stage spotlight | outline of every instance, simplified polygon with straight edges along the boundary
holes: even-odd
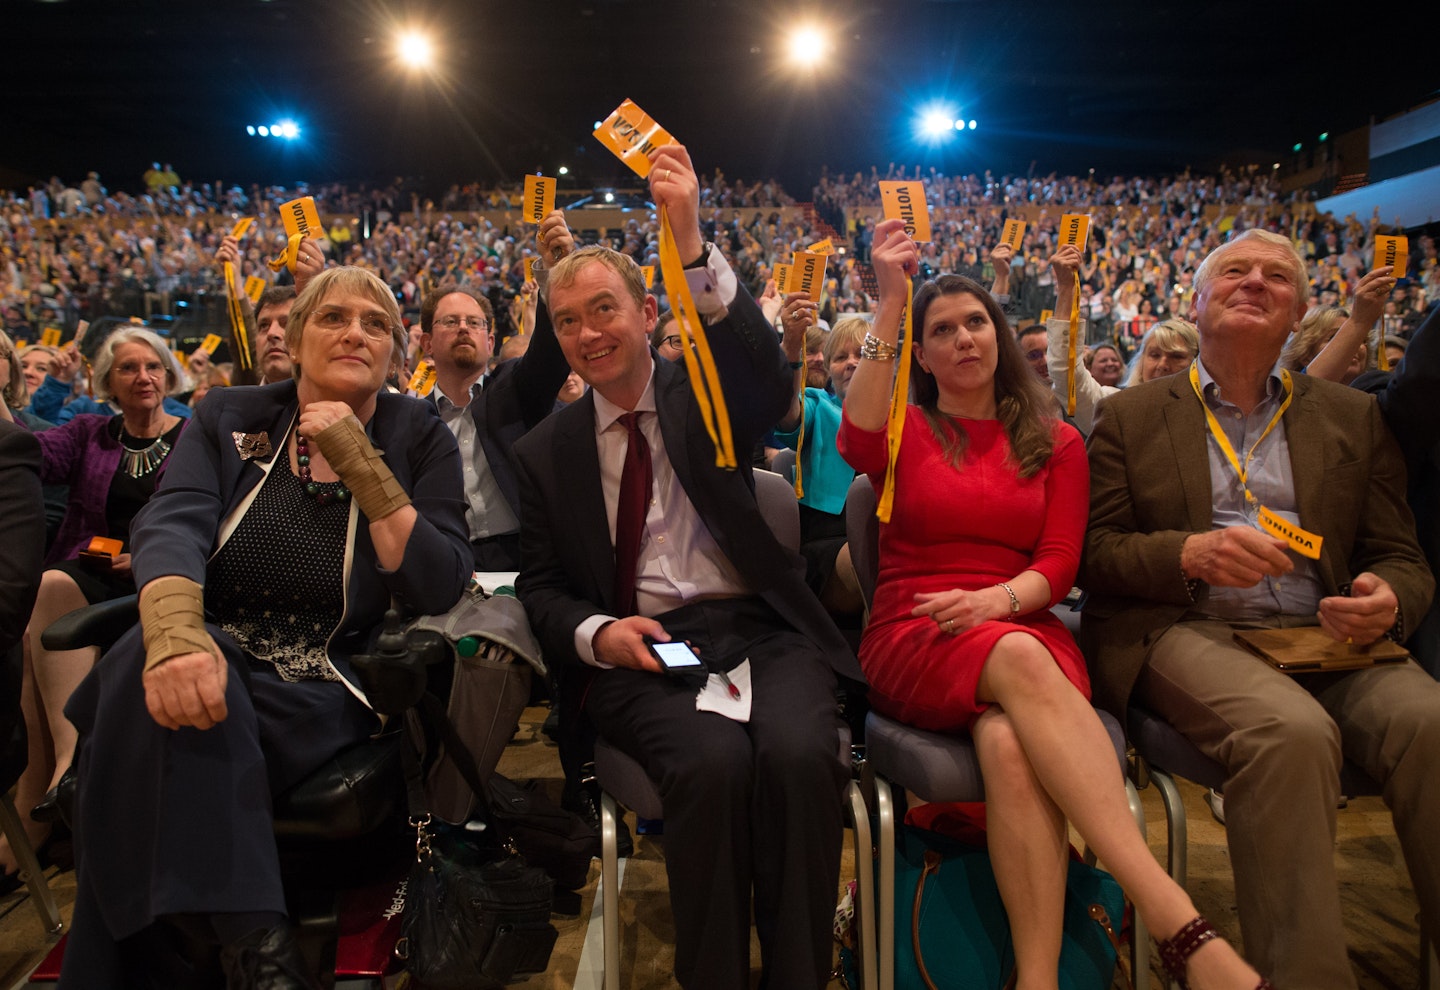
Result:
[[[825,33],[815,26],[798,27],[790,36],[787,43],[787,50],[791,61],[800,67],[813,68],[830,52],[830,42]]]
[[[397,38],[395,51],[397,59],[410,71],[419,72],[432,69],[436,55],[436,49],[431,37],[420,31],[411,29],[401,33]]]
[[[943,110],[933,108],[922,112],[920,119],[920,126],[922,134],[928,138],[935,139],[942,137],[952,130],[952,118],[951,114]]]

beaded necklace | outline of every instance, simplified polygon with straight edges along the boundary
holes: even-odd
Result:
[[[297,431],[296,436],[296,452],[299,477],[307,494],[316,500],[321,505],[327,505],[333,502],[347,503],[351,494],[342,482],[321,483],[313,480],[310,465],[310,459],[307,439]]]

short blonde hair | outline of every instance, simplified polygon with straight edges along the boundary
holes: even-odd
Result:
[[[292,355],[292,376],[297,382],[301,376],[300,362],[294,355],[298,354],[304,327],[309,317],[332,292],[355,293],[368,297],[382,308],[391,331],[392,347],[391,371],[403,365],[408,346],[408,335],[393,291],[377,276],[368,270],[352,266],[341,266],[327,269],[313,278],[296,298],[291,308],[285,329],[285,343]]]
[[[1286,342],[1280,357],[1281,366],[1292,371],[1302,372],[1334,336],[1340,327],[1349,317],[1349,312],[1341,307],[1321,307],[1317,306],[1308,311]]]
[[[110,386],[109,379],[115,361],[115,352],[122,343],[140,343],[149,346],[159,358],[166,371],[165,395],[172,395],[180,389],[183,379],[181,369],[173,354],[163,340],[152,331],[140,326],[126,325],[120,327],[108,335],[100,345],[93,363],[92,386],[97,399],[108,402],[114,394]]]
[[[550,291],[556,287],[565,288],[572,284],[586,265],[595,260],[620,275],[629,294],[638,306],[643,308],[646,294],[643,272],[637,262],[630,256],[601,245],[592,245],[573,252],[557,263],[547,276],[544,287],[545,300],[548,307]]]

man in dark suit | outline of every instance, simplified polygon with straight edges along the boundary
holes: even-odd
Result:
[[[522,568],[517,587],[548,658],[582,686],[583,710],[604,737],[637,759],[659,786],[665,809],[667,867],[677,934],[675,976],[686,989],[748,987],[751,896],[762,949],[763,987],[821,987],[827,982],[831,963],[830,926],[838,879],[844,774],[836,755],[836,677],[861,680],[857,661],[804,581],[801,560],[778,545],[757,508],[750,468],[720,469],[684,365],[659,359],[648,343],[658,312],[634,261],[607,248],[587,248],[566,258],[548,275],[548,305],[564,354],[592,389],[542,423],[515,446],[522,490]],[[792,377],[775,334],[714,245],[702,243],[698,219],[698,183],[685,148],[668,144],[652,154],[651,191],[674,225],[674,239],[723,384],[736,451],[748,452],[789,407]],[[712,671],[728,672],[749,707],[748,722],[697,709],[697,684],[667,676],[647,650],[646,640],[688,640]]]
[[[494,349],[494,319],[490,301],[474,289],[453,287],[429,293],[421,305],[422,348],[436,369],[436,384],[429,396],[459,443],[464,467],[467,521],[477,571],[513,571],[519,568],[519,494],[510,452],[514,442],[554,408],[555,397],[571,371],[556,340],[547,311],[540,307],[530,345],[520,357],[500,364],[489,376],[484,375]],[[540,226],[539,239],[548,259],[558,261],[574,247],[562,212],[556,210]]]
[[[1157,713],[1227,770],[1224,791],[1227,832],[1246,953],[1279,987],[1355,988],[1346,952],[1333,855],[1341,761],[1348,758],[1382,784],[1431,939],[1440,938],[1440,791],[1432,783],[1440,758],[1440,686],[1412,661],[1349,672],[1286,676],[1233,642],[1235,629],[1316,625],[1337,641],[1363,646],[1387,636],[1398,640],[1424,614],[1435,586],[1415,540],[1401,455],[1372,398],[1330,382],[1282,373],[1275,362],[1302,313],[1308,284],[1304,262],[1286,238],[1253,229],[1213,252],[1196,272],[1193,311],[1201,338],[1200,357],[1190,371],[1133,387],[1104,400],[1091,440],[1092,506],[1080,581],[1092,593],[1081,622],[1096,702],[1123,718],[1132,700]],[[1303,556],[1260,525],[1262,507],[1295,529],[1323,538],[1317,560]]]

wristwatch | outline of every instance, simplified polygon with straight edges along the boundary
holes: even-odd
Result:
[[[702,267],[705,265],[710,253],[715,246],[712,241],[705,241],[700,254],[696,259],[684,265],[684,269],[693,269]]]

